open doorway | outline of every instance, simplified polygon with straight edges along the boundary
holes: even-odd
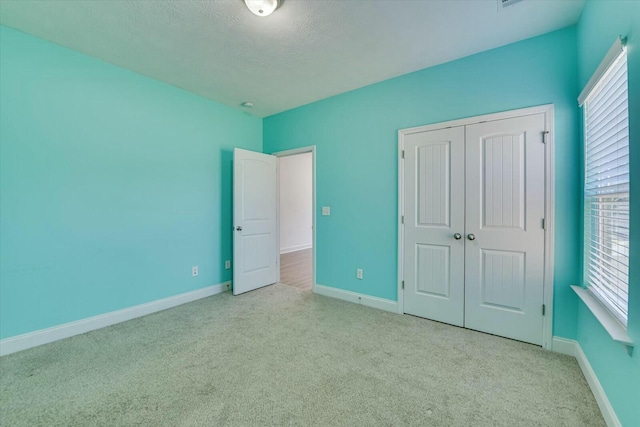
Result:
[[[314,222],[314,147],[309,147],[273,154],[278,157],[278,246],[280,254],[279,273],[279,282],[298,289],[312,291],[315,283],[314,276],[315,244]]]

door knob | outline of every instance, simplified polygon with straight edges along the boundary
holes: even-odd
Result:
[[[472,241],[476,239],[476,236],[473,234],[468,234],[467,236],[468,240]]]
[[[236,229],[238,231],[242,231],[242,227],[241,226],[237,226]]]
[[[459,233],[455,233],[454,236],[454,237],[456,240],[460,240],[462,237],[463,236]]]

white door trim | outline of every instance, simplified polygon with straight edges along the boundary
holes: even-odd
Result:
[[[316,293],[316,145],[276,152],[270,153],[278,158],[306,153],[312,153],[312,228],[313,226],[312,235],[312,292]],[[279,253],[280,243],[280,185],[279,162],[278,163],[277,186],[277,226],[276,233],[278,253]],[[280,257],[278,257],[277,282],[280,282]]]
[[[464,126],[488,121],[492,121],[543,113],[545,117],[545,127],[547,134],[545,145],[545,239],[543,301],[545,305],[545,315],[543,319],[543,348],[548,349],[552,348],[553,308],[553,282],[554,256],[553,252],[554,224],[554,108],[552,104],[538,106],[496,113],[404,129],[398,130],[398,285],[397,289],[399,314],[404,314],[403,281],[404,249],[404,229],[402,221],[404,214],[404,165],[403,156],[405,136],[417,133],[451,127]]]

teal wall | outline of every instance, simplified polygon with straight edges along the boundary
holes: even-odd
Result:
[[[262,120],[173,87],[5,27],[0,28],[0,337],[4,338],[68,322],[216,284],[231,279],[230,271],[224,270],[224,259],[231,259],[231,171],[233,146],[262,151]],[[192,265],[199,265],[200,276],[191,278]]]
[[[640,247],[640,179],[640,1],[588,1],[578,24],[578,56],[580,89],[585,85],[616,38],[621,35],[628,37],[629,112],[630,122],[631,204],[631,231],[630,252],[631,256],[630,277],[628,333],[636,345],[640,345],[640,263],[640,259],[637,255]],[[578,313],[577,338],[623,426],[640,426],[640,348],[636,348],[634,355],[630,357],[623,346],[614,342],[591,313],[583,304],[579,302]]]
[[[622,346],[613,342],[590,312],[574,297],[568,286],[581,280],[580,217],[581,147],[576,97],[618,34],[629,37],[631,168],[634,181],[640,166],[640,1],[588,1],[577,26],[392,79],[260,120],[192,94],[5,27],[0,26],[0,339],[104,313],[230,280],[230,272],[223,269],[224,260],[231,258],[231,165],[233,147],[269,152],[311,145],[317,145],[317,282],[395,301],[397,269],[397,129],[548,103],[555,104],[556,133],[555,150],[556,171],[555,300],[554,335],[578,340],[623,425],[636,425],[640,417],[640,349],[631,358]],[[631,263],[629,335],[640,344],[640,262]],[[631,255],[640,244],[640,194],[633,184],[631,204]],[[365,269],[365,280],[354,279],[357,266]],[[332,206],[331,217],[320,216],[321,206]],[[190,266],[200,266],[200,277],[190,277]]]
[[[555,153],[556,169],[555,192],[555,304],[554,335],[575,339],[577,301],[569,287],[580,278],[580,232],[579,225],[580,184],[579,139],[578,134],[576,29],[572,27],[566,29],[402,76],[266,118],[264,122],[264,150],[270,152],[310,145],[317,145],[317,283],[392,300],[397,300],[397,205],[398,201],[397,130],[405,128],[490,113],[550,103],[555,104]],[[331,216],[320,216],[321,206],[331,206]],[[364,268],[364,280],[356,280],[356,267]]]

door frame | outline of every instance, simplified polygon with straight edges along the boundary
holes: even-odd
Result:
[[[554,104],[537,106],[471,117],[450,121],[398,130],[398,285],[397,289],[398,313],[404,314],[404,297],[403,292],[404,270],[404,226],[403,222],[404,210],[404,139],[407,135],[453,127],[465,126],[490,121],[494,121],[536,114],[544,114],[545,120],[545,129],[547,133],[545,144],[545,197],[544,262],[543,303],[545,307],[545,313],[543,319],[542,347],[550,350],[552,345],[553,328],[554,256],[553,250],[554,226]]]
[[[280,194],[280,167],[279,158],[284,157],[307,153],[312,153],[312,242],[312,292],[316,293],[316,145],[303,147],[270,153],[278,158],[277,169],[277,204],[276,208],[277,212],[276,236],[278,256],[277,263],[277,282],[280,282]]]

